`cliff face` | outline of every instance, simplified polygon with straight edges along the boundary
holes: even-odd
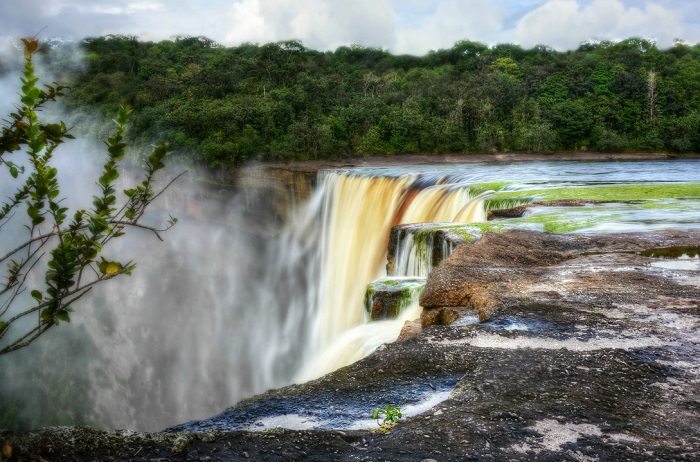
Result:
[[[294,210],[310,197],[316,182],[316,177],[318,169],[312,166],[306,167],[292,167],[257,165],[240,169],[236,176],[234,183],[236,189],[244,198],[247,210],[253,214],[257,214],[261,210],[272,211],[280,222],[285,222]]]

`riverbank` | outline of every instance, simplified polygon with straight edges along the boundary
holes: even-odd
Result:
[[[629,161],[652,160],[700,159],[700,153],[639,152],[621,153],[579,152],[529,153],[508,152],[510,153],[481,153],[467,154],[455,153],[451,154],[421,155],[412,154],[385,156],[358,157],[351,157],[334,161],[322,160],[317,161],[267,162],[253,165],[258,165],[274,169],[282,169],[301,172],[316,171],[326,168],[333,168],[367,166],[378,166],[441,164],[493,163],[556,161]]]

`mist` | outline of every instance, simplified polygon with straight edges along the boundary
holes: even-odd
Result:
[[[171,214],[179,220],[175,227],[163,234],[164,242],[146,230],[132,229],[105,249],[105,255],[123,261],[134,260],[137,265],[133,276],[122,276],[99,285],[74,307],[70,322],[54,327],[28,347],[0,358],[0,427],[22,429],[54,425],[88,424],[96,427],[156,431],[172,425],[213,415],[249,396],[291,382],[312,347],[307,340],[316,299],[313,282],[318,277],[318,217],[311,210],[298,214],[286,225],[280,225],[266,196],[207,186],[205,173],[191,169],[148,209],[145,222],[160,227]],[[89,208],[105,152],[99,139],[81,139],[67,142],[56,151],[53,164],[58,168],[62,195],[70,207],[69,217],[76,207]],[[0,230],[0,254],[27,235],[22,226],[23,209],[9,227]],[[141,180],[134,166],[150,146],[135,147],[121,171],[120,189]],[[3,114],[17,102],[17,74],[6,74],[0,82]],[[16,188],[7,171],[0,172],[0,193],[4,198]],[[162,185],[186,167],[171,164],[160,179]],[[54,118],[76,117],[54,105],[43,117]],[[31,278],[32,284],[41,284],[44,269],[39,264]],[[104,126],[104,121],[83,117],[88,122]]]

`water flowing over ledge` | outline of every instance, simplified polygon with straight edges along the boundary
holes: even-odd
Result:
[[[559,165],[560,172],[548,177],[549,165],[518,165],[517,179],[512,167],[476,165],[430,171],[425,165],[410,172],[340,170],[323,173],[309,202],[296,208],[284,229],[270,228],[265,241],[258,234],[229,246],[238,215],[231,215],[215,240],[210,233],[195,242],[177,240],[185,249],[166,262],[183,273],[161,281],[139,281],[140,296],[163,302],[150,293],[162,284],[181,298],[166,312],[158,310],[158,323],[143,324],[147,310],[129,310],[116,327],[149,326],[114,339],[96,320],[87,330],[110,340],[104,368],[122,365],[111,393],[111,405],[143,413],[155,409],[161,421],[180,415],[215,417],[188,422],[156,435],[99,434],[82,429],[49,431],[27,437],[28,447],[48,447],[52,454],[74,454],[74,446],[94,459],[95,447],[154,458],[175,450],[183,459],[212,453],[212,457],[264,459],[272,455],[295,459],[333,454],[341,458],[402,460],[409,451],[419,459],[464,457],[529,460],[535,457],[561,459],[600,454],[602,458],[681,460],[695,454],[696,416],[691,412],[698,384],[698,237],[700,222],[700,162],[659,163]],[[477,202],[490,221],[464,222],[425,212],[439,223],[405,223],[424,212],[411,209],[422,202],[452,213]],[[396,404],[410,416],[385,436],[367,430],[371,409],[388,403]],[[193,256],[182,252],[195,244],[207,265],[207,283],[193,289],[195,275],[177,263]],[[423,310],[417,332],[393,342],[403,323]],[[395,197],[385,204],[370,200],[376,186]],[[294,380],[306,380],[338,367],[334,372],[302,384],[288,385]],[[227,410],[221,410],[247,396],[276,386]],[[159,407],[137,408],[156,395]],[[321,320],[338,329],[327,337]],[[430,315],[444,313],[443,320],[429,325]],[[462,206],[455,205],[449,194],[461,195]],[[332,306],[333,291],[346,291]],[[437,196],[416,203],[416,198],[429,193]],[[172,408],[173,396],[183,401],[180,408]],[[116,393],[119,386],[133,394]],[[166,323],[164,312],[176,322]]]
[[[369,322],[363,306],[365,290],[369,282],[386,275],[387,248],[392,228],[400,224],[445,222],[468,223],[485,221],[486,217],[482,196],[475,194],[467,182],[451,183],[452,179],[443,176],[406,174],[395,177],[387,176],[361,175],[343,171],[321,171],[319,175],[319,192],[323,197],[321,205],[321,269],[319,291],[319,301],[314,350],[323,352],[319,359],[311,358],[300,379],[314,378],[351,363],[369,354],[381,344],[397,338],[405,321],[411,321],[419,316],[420,310],[418,306],[404,312],[399,319],[391,321]],[[391,275],[427,277],[429,265],[417,263],[424,260],[425,252],[413,245],[414,240],[409,237],[396,247],[400,270]]]

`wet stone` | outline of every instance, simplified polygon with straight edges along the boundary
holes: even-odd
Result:
[[[416,303],[425,285],[425,278],[395,277],[387,277],[373,282],[369,284],[365,296],[365,308],[371,320],[397,319],[402,311]]]

